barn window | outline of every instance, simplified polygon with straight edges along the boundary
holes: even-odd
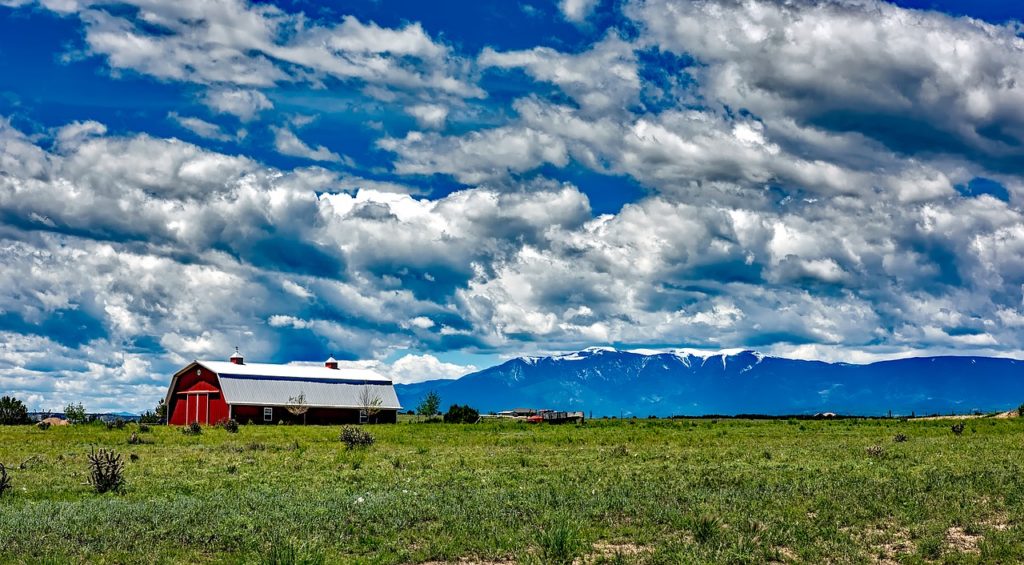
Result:
[[[265,407],[263,414],[263,420],[266,422],[271,422],[273,419],[273,407]]]

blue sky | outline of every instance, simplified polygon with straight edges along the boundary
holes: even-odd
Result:
[[[253,361],[318,361],[330,354],[408,381],[454,377],[512,356],[606,345],[621,347],[755,348],[785,356],[855,361],[939,353],[1019,356],[1024,348],[1024,213],[1024,63],[1019,8],[997,1],[793,2],[748,1],[354,2],[340,6],[310,2],[183,1],[176,3],[0,0],[0,334],[0,387],[45,408],[80,399],[96,409],[146,409],[161,395],[169,374],[189,359],[226,357],[238,344]]]

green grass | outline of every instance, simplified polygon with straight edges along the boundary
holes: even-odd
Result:
[[[42,431],[31,427],[0,427],[0,461],[10,467],[13,489],[0,498],[0,562],[410,563],[467,559],[536,563],[655,563],[876,562],[882,558],[902,563],[1024,562],[1024,419],[970,419],[962,436],[954,437],[946,420],[905,422],[893,420],[791,421],[676,420],[594,421],[582,426],[531,425],[507,422],[461,425],[405,423],[366,427],[378,440],[370,448],[345,450],[336,427],[243,426],[237,435],[210,427],[195,437],[159,425],[141,435],[147,444],[127,445],[134,424],[121,431],[86,425]],[[112,447],[125,456],[126,489],[120,493],[94,494],[88,484],[87,455],[92,447]],[[909,437],[905,443],[892,442],[897,432]]]

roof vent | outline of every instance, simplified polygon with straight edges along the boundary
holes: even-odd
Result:
[[[234,354],[231,355],[229,359],[231,363],[239,365],[243,365],[243,357],[240,353],[236,345]]]
[[[325,367],[331,369],[337,369],[339,368],[338,361],[332,356],[327,359],[325,363]]]

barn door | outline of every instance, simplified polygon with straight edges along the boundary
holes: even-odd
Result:
[[[209,424],[209,394],[201,394],[197,396],[197,421],[202,424]]]

